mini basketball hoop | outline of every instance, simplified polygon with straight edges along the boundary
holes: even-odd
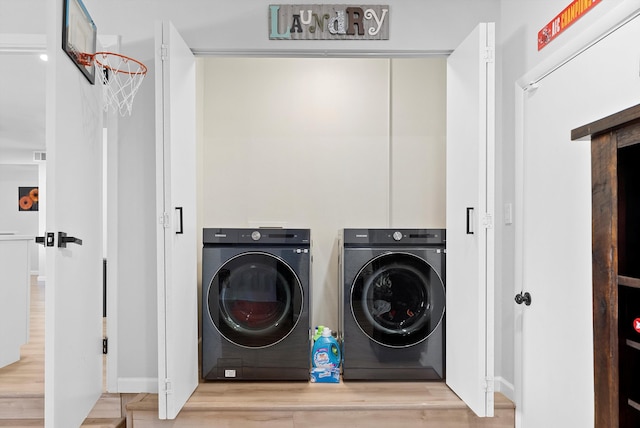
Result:
[[[111,108],[113,112],[119,112],[122,117],[127,113],[131,116],[133,100],[147,72],[147,68],[144,64],[137,60],[117,53],[109,52],[97,52],[94,54],[82,54],[78,55],[78,60],[81,64],[88,65],[94,63],[98,75],[103,84],[104,108],[106,112]]]

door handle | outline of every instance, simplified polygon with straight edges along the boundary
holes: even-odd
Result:
[[[66,248],[66,244],[68,243],[72,243],[80,245],[82,245],[82,240],[78,238],[66,235],[68,234],[64,232],[58,232],[58,247],[61,248]]]
[[[474,233],[471,227],[472,223],[472,219],[471,219],[474,209],[473,207],[467,207],[466,210],[466,234],[474,234]]]
[[[175,210],[177,211],[178,219],[178,228],[177,228],[175,233],[178,234],[183,234],[183,208],[181,207],[176,207]]]
[[[522,293],[518,293],[515,297],[515,302],[519,305],[523,303],[527,306],[531,305],[531,296],[529,292],[525,292],[524,294]]]
[[[45,236],[39,236],[35,237],[35,242],[42,245],[46,247],[52,247],[54,246],[55,234],[52,232],[50,232],[45,234]]]

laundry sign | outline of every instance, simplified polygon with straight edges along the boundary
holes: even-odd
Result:
[[[575,0],[554,18],[543,28],[538,33],[538,49],[539,51],[548,44],[567,28],[579,19],[596,5],[603,0]]]
[[[269,5],[269,39],[274,40],[389,40],[389,5],[324,5]]]

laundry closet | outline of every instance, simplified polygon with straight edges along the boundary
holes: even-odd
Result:
[[[198,75],[202,155],[199,165],[202,171],[202,194],[198,201],[202,214],[201,227],[253,227],[311,228],[312,244],[312,325],[326,325],[338,329],[338,236],[342,228],[444,228],[446,220],[446,57],[417,58],[216,58],[198,58]]]

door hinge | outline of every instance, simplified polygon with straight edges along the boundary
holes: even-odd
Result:
[[[168,58],[168,45],[166,44],[162,44],[160,50],[160,54],[162,62]]]
[[[173,392],[171,380],[167,378],[163,380],[161,387],[163,393],[169,394]]]
[[[484,381],[483,382],[483,389],[487,392],[493,392],[494,390],[494,379],[491,377],[485,377]]]
[[[108,338],[104,337],[106,338],[103,338],[102,343],[103,350],[102,351],[103,355],[107,355],[108,353]]]
[[[495,48],[491,47],[485,47],[482,53],[481,52],[482,58],[483,60],[488,63],[493,63],[495,60]]]
[[[485,213],[483,217],[482,222],[484,228],[489,229],[493,228],[493,217],[491,213]]]
[[[159,218],[159,224],[163,225],[164,228],[169,228],[170,226],[169,221],[169,217],[168,213],[164,212]]]

